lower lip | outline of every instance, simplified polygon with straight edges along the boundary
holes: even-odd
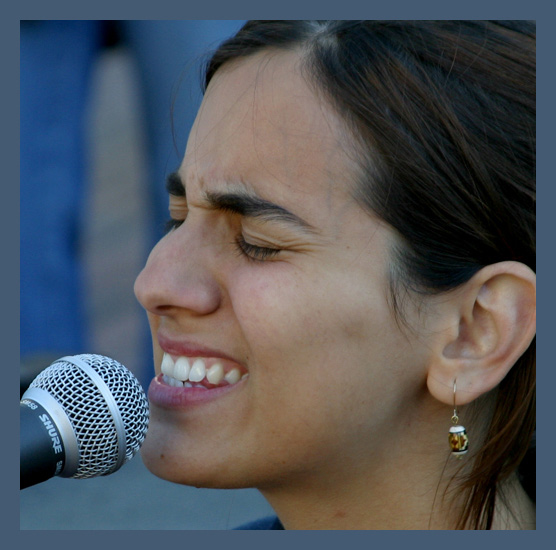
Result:
[[[229,385],[216,387],[211,389],[205,389],[196,387],[186,388],[176,388],[163,383],[162,378],[162,373],[152,380],[148,390],[148,397],[150,402],[156,406],[168,409],[186,409],[192,406],[214,401],[227,394],[236,390],[244,384],[244,381]]]

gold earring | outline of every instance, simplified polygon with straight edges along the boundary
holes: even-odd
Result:
[[[457,413],[456,398],[456,382],[454,379],[453,392],[453,405],[454,411],[451,419],[453,424],[449,431],[449,443],[453,455],[461,458],[468,450],[468,438],[465,427],[459,425],[459,418]]]

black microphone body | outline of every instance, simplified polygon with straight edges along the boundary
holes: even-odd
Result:
[[[59,359],[38,375],[24,394],[20,402],[20,490],[56,476],[79,478],[86,478],[113,473],[136,454],[145,438],[149,419],[148,401],[138,381],[129,370],[113,359],[98,355],[79,355]]]
[[[20,489],[45,481],[59,474],[63,469],[66,457],[62,436],[53,418],[44,407],[30,399],[23,399],[20,403]]]

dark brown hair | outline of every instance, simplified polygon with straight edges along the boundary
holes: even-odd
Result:
[[[403,297],[444,292],[458,287],[484,266],[504,260],[520,261],[535,271],[535,24],[527,21],[251,21],[219,48],[207,65],[205,87],[223,63],[267,49],[294,49],[300,51],[308,80],[344,118],[357,143],[359,174],[353,193],[357,200],[397,230],[402,244],[396,251],[391,283],[394,310],[401,316]],[[535,428],[535,341],[497,388],[494,411],[485,441],[464,484],[468,498],[457,528],[487,529],[491,527],[498,484],[522,464]]]

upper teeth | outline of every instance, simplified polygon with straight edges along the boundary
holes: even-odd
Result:
[[[218,384],[224,380],[231,384],[237,383],[241,379],[248,375],[241,376],[240,370],[234,367],[225,374],[223,365],[219,362],[215,362],[211,367],[207,369],[204,359],[200,358],[190,359],[184,356],[177,358],[175,362],[170,355],[165,353],[161,365],[162,374],[167,378],[164,379],[172,385],[178,385],[174,382],[180,382],[179,386],[188,382],[200,382],[206,378],[209,383],[214,385]]]

